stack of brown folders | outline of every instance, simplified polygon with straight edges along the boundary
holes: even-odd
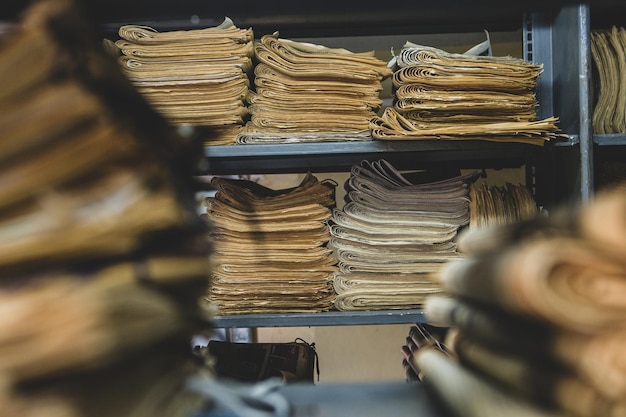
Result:
[[[542,67],[511,57],[476,56],[465,54],[454,54],[430,47],[418,45],[407,42],[396,59],[396,70],[393,75],[394,105],[385,109],[384,114],[373,119],[371,123],[372,136],[376,139],[404,139],[408,140],[423,139],[473,139],[520,142],[541,145],[555,136],[558,129],[556,125],[557,119],[553,117],[536,121],[536,105],[535,90]]]
[[[364,161],[359,165],[353,166],[350,177],[346,182],[346,203],[342,210],[335,209],[332,217],[330,246],[335,250],[340,269],[334,276],[334,286],[338,296],[334,304],[338,310],[362,310],[403,308],[420,306],[426,294],[440,291],[440,286],[432,277],[433,273],[440,270],[444,263],[457,256],[455,239],[458,229],[469,222],[469,185],[474,178],[474,174],[459,175],[434,181],[425,176],[413,183],[385,160],[373,162]]]
[[[522,221],[528,220],[538,215],[538,208],[531,192],[523,185],[516,185],[508,183],[503,186],[490,186],[485,183],[478,185],[475,182],[470,189],[470,222],[469,224],[471,228],[479,228],[490,225],[516,223]]]
[[[626,368],[624,360],[626,345],[626,194],[618,188],[602,192],[580,207],[518,224],[472,230],[459,238],[459,248],[467,253],[468,258],[451,262],[441,274],[441,282],[448,294],[434,296],[425,303],[426,316],[434,324],[452,327],[446,344],[456,354],[458,361],[446,358],[429,350],[416,354],[416,361],[424,375],[424,379],[463,416],[505,415],[534,416],[552,415],[586,417],[614,417],[626,415]]]
[[[594,133],[601,134],[626,133],[626,29],[614,27],[609,31],[604,32],[594,31],[591,35],[591,51],[598,77],[597,84],[597,100],[592,117]]]
[[[214,304],[220,314],[268,313],[275,312],[312,312],[330,309],[334,295],[332,287],[332,275],[336,268],[336,262],[326,245],[329,239],[327,221],[331,215],[331,208],[335,203],[334,198],[335,184],[327,181],[321,182],[309,173],[297,187],[281,190],[273,190],[251,181],[213,177],[212,184],[217,190],[215,196],[206,198],[207,213],[206,217],[212,226],[215,256],[215,268],[212,274],[208,300]]]
[[[302,43],[265,34],[255,45],[255,56],[258,62],[255,68],[255,92],[251,92],[248,98],[251,120],[245,132],[238,136],[238,143],[271,143],[352,140],[371,140],[368,123],[383,103],[378,94],[382,89],[381,81],[391,75],[391,70],[371,52],[355,53],[347,50],[306,43]]]
[[[221,25],[203,29],[180,31],[160,32],[148,27],[132,25],[122,26],[119,30],[120,41],[115,42],[122,54],[119,62],[125,74],[150,103],[172,123],[211,127],[210,144],[234,144],[236,135],[242,130],[247,111],[244,100],[250,85],[248,74],[252,69],[253,41],[252,29],[239,29],[227,17]]]
[[[192,176],[188,169],[196,163],[192,147],[178,137],[129,84],[112,58],[105,52],[98,37],[69,0],[36,2],[24,12],[22,23],[0,39],[0,183],[0,364],[0,413],[4,416],[171,416],[187,416],[198,404],[182,385],[193,369],[189,341],[204,316],[198,304],[208,280],[209,267],[206,228],[195,213]]]

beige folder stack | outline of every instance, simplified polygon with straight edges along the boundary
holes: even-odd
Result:
[[[35,1],[25,12],[22,23],[4,35],[0,44],[0,181],[2,185],[0,205],[0,415],[30,417],[46,415],[69,417],[188,415],[199,405],[199,399],[184,390],[184,382],[195,368],[188,341],[202,322],[208,328],[208,317],[198,306],[210,274],[209,249],[205,243],[206,227],[195,213],[191,167],[197,163],[194,152],[133,88],[93,33],[89,22],[75,11],[70,0]]]
[[[520,142],[540,145],[558,135],[557,119],[552,117],[537,121],[535,90],[542,66],[511,57],[478,56],[467,54],[454,54],[435,48],[407,42],[395,60],[395,71],[393,75],[394,105],[385,109],[383,116],[371,119],[372,136],[376,139],[408,140],[427,139],[472,139]]]
[[[470,221],[469,226],[472,228],[478,228],[491,225],[515,223],[531,219],[537,216],[539,212],[537,205],[533,196],[528,188],[521,184],[515,185],[511,183],[507,183],[502,186],[491,186],[484,183],[480,185],[474,183],[470,190]]]
[[[147,100],[174,125],[186,124],[209,127],[211,133],[206,137],[209,144],[232,144],[243,126],[248,113],[244,101],[250,85],[249,75],[252,69],[253,43],[253,30],[237,28],[231,19],[226,18],[221,25],[202,29],[161,32],[149,27],[130,25],[119,27],[120,40],[115,43],[121,52],[119,59],[120,65],[126,75]]]
[[[459,247],[467,257],[449,263],[439,277],[446,293],[429,297],[424,312],[431,323],[451,328],[446,344],[454,354],[450,359],[427,353],[416,358],[425,379],[464,416],[498,415],[497,411],[522,416],[548,415],[588,417],[626,416],[626,368],[624,360],[626,349],[626,224],[626,195],[621,187],[602,191],[583,205],[552,212],[551,217],[541,217],[515,224],[494,226],[470,230],[459,238]],[[484,400],[470,408],[463,402],[478,395]],[[462,384],[463,378],[472,384]]]
[[[332,217],[330,246],[334,249],[339,262],[339,270],[334,277],[334,284],[337,295],[335,305],[338,310],[364,310],[408,308],[420,306],[426,295],[440,291],[440,286],[433,278],[433,274],[441,269],[444,264],[457,256],[455,240],[458,229],[469,222],[469,185],[474,178],[474,174],[450,176],[435,180],[427,177],[412,182],[384,159],[373,162],[365,161],[353,167],[345,186],[348,192],[344,209],[335,209]]]
[[[249,180],[242,180],[214,177],[211,184],[217,189],[215,196],[206,198],[206,218],[213,228],[214,258],[215,265],[207,298],[216,307],[219,314],[272,313],[279,312],[316,312],[330,309],[334,295],[332,284],[332,275],[336,268],[332,251],[326,247],[330,237],[327,224],[334,201],[334,182],[320,181],[309,173],[298,186],[289,189],[273,190]]]
[[[357,53],[342,49],[284,39],[274,35],[265,35],[255,45],[255,57],[258,62],[254,71],[254,81],[255,91],[250,93],[248,98],[251,120],[246,127],[246,131],[238,136],[238,143],[265,143],[310,142],[349,140],[370,140],[369,121],[383,104],[378,95],[382,89],[382,80],[391,75],[391,70],[371,52]]]
[[[626,133],[626,30],[622,27],[613,27],[608,31],[594,31],[591,35],[591,51],[597,75],[597,98],[593,112],[592,120],[594,133],[601,134],[607,134]]]

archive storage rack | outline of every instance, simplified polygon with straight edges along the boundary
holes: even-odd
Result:
[[[466,1],[446,0],[437,2],[399,1],[368,5],[353,1],[336,2],[325,0],[304,3],[279,1],[249,2],[183,0],[174,2],[165,0],[153,1],[148,7],[145,2],[114,0],[89,1],[105,37],[115,37],[119,27],[124,23],[143,24],[162,30],[188,29],[215,26],[227,15],[240,27],[253,27],[256,37],[276,31],[284,38],[316,38],[323,44],[325,39],[360,38],[384,43],[385,36],[481,32],[485,30],[517,33],[521,36],[525,59],[544,65],[537,92],[539,117],[558,116],[559,126],[568,136],[541,147],[515,143],[499,143],[483,141],[381,141],[256,145],[206,146],[205,153],[208,164],[206,174],[255,174],[311,172],[315,173],[348,171],[352,165],[364,159],[386,159],[400,169],[426,169],[444,163],[461,168],[491,168],[526,167],[526,183],[532,190],[539,205],[548,209],[567,202],[574,202],[590,198],[594,189],[594,153],[599,147],[624,148],[626,135],[593,135],[591,124],[593,97],[590,45],[591,17],[602,16],[596,25],[606,25],[615,11],[626,11],[622,0],[600,0],[583,3],[562,0],[548,3],[539,1]],[[334,312],[307,314],[284,314],[219,316],[214,320],[217,327],[325,326],[422,322],[424,318],[419,310],[400,311]],[[23,2],[8,0],[0,10],[0,20],[11,20],[17,13]]]
[[[400,169],[426,169],[443,162],[465,168],[502,168],[526,166],[527,186],[532,188],[537,202],[548,209],[567,202],[574,202],[590,198],[594,191],[595,164],[600,154],[625,154],[626,135],[592,135],[591,118],[594,94],[590,42],[591,28],[622,23],[610,20],[626,11],[623,0],[591,1],[587,3],[556,1],[547,6],[541,2],[444,0],[437,2],[399,1],[367,6],[368,10],[359,11],[362,2],[352,1],[283,2],[276,0],[248,2],[186,0],[141,2],[125,0],[90,0],[104,33],[114,37],[119,26],[124,23],[145,24],[162,30],[198,28],[218,24],[226,14],[242,27],[253,26],[257,35],[277,31],[287,38],[324,37],[373,37],[425,33],[452,33],[479,32],[483,30],[520,32],[526,60],[543,64],[544,70],[538,85],[539,118],[556,115],[560,120],[559,126],[568,137],[542,147],[512,143],[425,141],[405,142],[327,143],[233,146],[211,146],[204,148],[208,163],[207,174],[246,174],[345,171],[360,160],[385,158]],[[348,395],[348,401],[338,404],[327,404],[338,399],[336,386],[326,386],[316,392],[300,387],[289,387],[289,398],[304,407],[316,403],[316,410],[334,409],[341,416],[361,415],[373,405],[394,406],[398,410],[389,410],[392,415],[433,415],[430,399],[414,387],[396,386],[370,391],[344,386],[341,393]],[[425,321],[420,310],[404,311],[378,311],[354,313],[334,312],[314,314],[280,314],[215,317],[215,327],[331,326],[373,324],[412,323]],[[0,20],[12,20],[24,2],[7,0],[0,9]]]
[[[547,209],[563,204],[588,199],[594,191],[594,148],[605,145],[618,146],[626,143],[626,135],[593,135],[591,124],[593,97],[590,45],[591,17],[593,13],[603,17],[599,25],[606,25],[606,16],[611,16],[613,11],[626,9],[621,0],[602,0],[585,3],[566,1],[550,2],[478,1],[469,2],[448,0],[440,2],[400,1],[364,7],[358,1],[334,2],[326,0],[305,3],[272,1],[260,2],[239,2],[213,1],[210,5],[199,1],[156,1],[147,9],[137,2],[111,0],[96,3],[96,16],[102,23],[105,32],[114,37],[119,25],[126,23],[144,24],[162,30],[189,29],[216,25],[225,16],[229,16],[241,27],[253,27],[256,37],[277,31],[285,38],[314,38],[326,46],[331,38],[336,46],[351,47],[340,41],[355,38],[380,44],[389,36],[481,32],[485,30],[517,33],[521,38],[525,60],[542,64],[544,68],[537,87],[538,117],[558,116],[560,129],[568,136],[541,147],[514,143],[434,141],[387,141],[213,146],[204,147],[209,167],[205,174],[224,175],[230,174],[313,173],[349,171],[351,165],[366,159],[386,159],[400,169],[427,169],[442,163],[463,168],[491,168],[526,167],[526,185],[531,188],[538,204]],[[341,312],[220,316],[215,318],[215,327],[232,328],[416,323],[425,320],[420,310]]]

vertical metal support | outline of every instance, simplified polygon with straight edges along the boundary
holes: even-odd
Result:
[[[579,60],[578,64],[579,78],[579,100],[580,114],[579,125],[581,176],[581,197],[582,201],[586,201],[592,196],[594,183],[593,160],[593,135],[591,93],[591,49],[590,10],[588,5],[584,4],[579,4],[578,10],[579,52]]]
[[[251,343],[257,341],[256,330],[255,328],[227,328],[225,333],[225,337],[226,341],[232,342],[245,343]]]
[[[553,93],[552,28],[549,15],[542,13],[524,13],[523,18],[522,34],[523,38],[523,58],[528,62],[543,65],[542,73],[538,80],[535,92],[538,104],[537,117],[541,119],[554,115]],[[546,167],[545,157],[534,153],[534,157],[528,156],[525,165],[525,173],[526,185],[540,206],[544,206],[550,203],[549,198],[553,197],[549,191],[554,188],[554,178],[550,175],[545,175]],[[537,177],[539,172],[543,173],[539,186]]]

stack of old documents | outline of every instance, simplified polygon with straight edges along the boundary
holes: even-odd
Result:
[[[538,215],[538,208],[531,192],[523,185],[516,185],[508,183],[503,186],[490,186],[483,182],[481,185],[473,184],[470,191],[470,228],[477,228],[489,225],[515,223],[522,221],[531,219]]]
[[[603,191],[581,206],[516,224],[471,229],[459,238],[459,248],[467,254],[466,258],[453,261],[441,272],[440,279],[447,294],[434,295],[426,301],[425,310],[429,322],[451,328],[446,344],[455,355],[455,360],[430,352],[416,357],[425,378],[463,417],[487,415],[613,417],[626,415],[626,368],[624,360],[626,349],[626,195],[622,187]],[[467,407],[478,395],[481,403]]]
[[[197,161],[195,148],[189,147],[134,89],[92,31],[93,27],[64,0],[37,1],[26,10],[22,23],[4,35],[0,44],[0,175],[0,351],[0,415],[30,417],[45,415],[71,417],[189,415],[198,404],[183,387],[194,366],[188,342],[205,316],[198,305],[208,281],[210,265],[204,224],[196,214],[191,169]]]
[[[255,68],[255,92],[251,92],[248,98],[251,121],[246,128],[246,132],[239,135],[238,143],[268,143],[352,140],[370,140],[369,121],[383,104],[378,94],[382,89],[381,81],[392,74],[386,64],[371,53],[355,53],[347,50],[289,40],[266,34],[255,45],[255,56],[258,62]]]
[[[591,33],[591,50],[598,77],[597,84],[598,89],[597,100],[593,113],[593,133],[602,134],[626,133],[626,30],[622,28],[612,27],[610,31],[603,32],[595,31]]]
[[[390,164],[384,160],[373,162],[365,161],[353,167],[345,186],[348,192],[343,210],[335,209],[332,218],[330,246],[335,250],[340,270],[335,274],[334,285],[337,295],[335,306],[340,310],[388,309],[420,306],[426,294],[440,291],[440,285],[433,280],[432,274],[441,269],[445,262],[457,256],[455,238],[459,228],[469,222],[469,185],[474,178],[474,174],[447,176],[436,180],[427,173],[418,173],[413,181],[409,181],[410,176],[401,174]]]
[[[335,184],[327,181],[321,182],[309,173],[296,188],[273,190],[251,181],[213,177],[212,184],[217,190],[215,196],[206,198],[206,217],[213,227],[215,266],[207,299],[214,304],[220,314],[268,313],[275,312],[310,312],[330,309],[334,295],[332,284],[332,275],[336,268],[332,252],[326,246],[330,236],[326,222],[331,217],[331,208],[335,203],[334,198]]]
[[[418,45],[407,42],[395,60],[396,70],[393,75],[394,105],[385,109],[383,116],[372,119],[371,126],[373,138],[381,139],[473,139],[522,142],[540,145],[554,137],[558,129],[555,124],[557,119],[553,117],[536,121],[536,105],[535,90],[542,67],[511,57],[478,56],[467,54],[454,54],[430,47]]]
[[[227,18],[219,26],[195,30],[160,32],[148,27],[132,25],[122,26],[119,30],[120,39],[116,43],[122,54],[119,58],[120,65],[127,76],[148,101],[173,124],[187,124],[211,127],[210,144],[234,143],[236,134],[242,129],[247,112],[244,100],[250,86],[249,73],[252,67],[253,43],[253,29],[238,29],[231,20]]]

